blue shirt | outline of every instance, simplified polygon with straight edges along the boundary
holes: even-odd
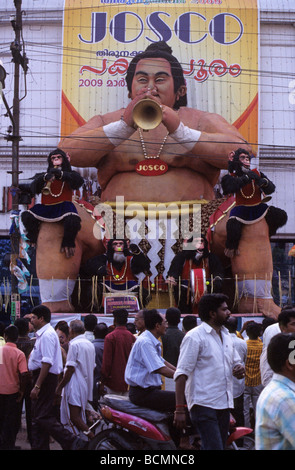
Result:
[[[256,450],[295,450],[295,383],[286,377],[279,374],[274,374],[272,379],[269,383],[263,390],[260,395],[257,404],[256,413],[255,444]]]
[[[162,386],[161,374],[153,372],[164,366],[165,362],[161,356],[161,344],[157,338],[149,331],[145,330],[136,340],[130,353],[125,371],[125,382],[131,386],[138,386],[145,388],[152,386]]]

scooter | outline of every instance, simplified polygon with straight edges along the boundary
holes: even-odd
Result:
[[[107,451],[116,450],[177,450],[178,448],[170,434],[168,422],[171,417],[171,413],[157,411],[135,405],[129,401],[128,397],[112,395],[104,395],[98,405],[98,411],[101,415],[102,419],[93,424],[92,428],[96,427],[95,436],[89,443],[88,450],[103,450]],[[239,450],[234,441],[254,431],[250,428],[238,428],[233,430],[228,439],[227,447]]]

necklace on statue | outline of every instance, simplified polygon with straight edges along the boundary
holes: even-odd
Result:
[[[242,189],[243,188],[240,188],[240,192],[245,199],[249,199],[253,198],[255,191],[255,184],[253,179],[252,181],[252,193],[249,195],[245,195]]]
[[[115,275],[113,270],[113,266],[112,263],[110,263],[111,273],[114,280],[119,281],[125,278],[126,273],[127,269],[127,260],[126,258],[125,263],[124,270],[121,276],[118,274]]]
[[[159,158],[168,137],[168,132],[165,136],[157,154],[157,155],[148,156],[146,148],[141,129],[138,128],[140,139],[144,157],[144,160],[138,162],[135,169],[138,174],[146,176],[156,176],[164,174],[168,171],[168,164]],[[153,160],[149,162],[146,160]]]

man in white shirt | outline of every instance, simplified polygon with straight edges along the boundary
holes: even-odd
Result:
[[[78,438],[72,433],[65,429],[63,425],[57,420],[55,409],[55,392],[58,382],[58,378],[63,369],[61,349],[58,336],[54,328],[50,325],[51,317],[51,311],[44,305],[33,307],[31,321],[36,333],[36,341],[28,362],[28,368],[32,372],[33,380],[33,387],[31,392],[32,414],[32,450],[50,450],[49,443],[49,437],[52,436],[61,446],[65,450],[81,450],[86,448],[85,441]]]
[[[192,424],[200,434],[202,450],[223,450],[225,445],[228,434],[230,417],[230,410],[233,406],[233,375],[238,378],[244,378],[244,369],[229,332],[224,326],[230,315],[227,303],[228,297],[222,294],[207,294],[202,297],[198,305],[198,312],[202,323],[187,333],[181,345],[179,358],[174,378],[176,382],[176,410],[174,416],[174,423],[177,428],[183,429],[186,423],[185,414],[185,408],[188,407]]]
[[[61,421],[67,429],[71,429],[82,438],[86,436],[90,439],[95,436],[88,428],[86,417],[86,410],[92,410],[90,403],[93,398],[93,383],[95,363],[95,349],[93,343],[88,340],[84,335],[85,330],[83,321],[79,320],[73,320],[70,324],[70,341],[64,375],[56,390],[57,395],[60,395],[63,389],[63,394],[61,404]]]

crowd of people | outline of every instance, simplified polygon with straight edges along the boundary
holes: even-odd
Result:
[[[43,305],[34,307],[31,314],[19,318],[11,325],[0,324],[0,449],[13,450],[20,427],[22,414],[25,413],[27,436],[32,450],[50,450],[50,442],[53,438],[64,450],[87,450],[89,441],[96,435],[90,425],[100,417],[97,406],[99,398],[105,394],[123,395],[136,405],[164,412],[171,412],[170,430],[172,436],[179,436],[179,448],[196,449],[196,442],[199,448],[206,450],[224,450],[229,431],[230,415],[234,417],[237,426],[252,427],[256,450],[295,449],[295,422],[293,410],[295,401],[295,309],[289,306],[282,309],[277,322],[266,317],[261,323],[250,319],[239,326],[237,317],[230,314],[227,295],[217,293],[203,295],[198,306],[199,315],[181,315],[179,308],[169,307],[164,314],[155,309],[144,309],[137,312],[131,323],[127,309],[120,309],[113,311],[113,324],[109,326],[92,314],[84,316],[82,320],[60,321],[53,326],[50,309]],[[193,442],[184,434],[189,423],[199,439]]]

